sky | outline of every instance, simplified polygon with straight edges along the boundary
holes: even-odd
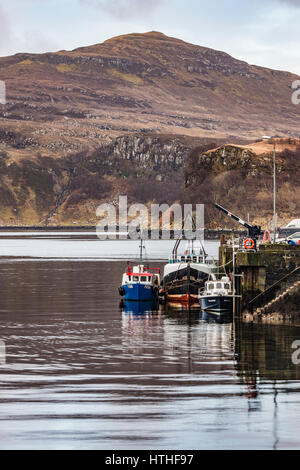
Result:
[[[23,52],[32,52],[36,53],[66,49],[71,50],[75,48],[103,42],[113,36],[135,32],[160,31],[167,35],[179,38],[192,43],[224,51],[237,58],[258,65],[293,72],[300,75],[300,49],[299,44],[300,0],[114,0],[0,0],[0,56]]]

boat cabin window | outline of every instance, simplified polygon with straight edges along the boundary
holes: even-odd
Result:
[[[222,287],[222,283],[217,283],[216,288],[218,289],[222,289],[223,285]]]
[[[137,276],[133,276],[133,280],[134,282],[138,282],[139,281],[139,277]]]
[[[230,284],[226,283],[224,286],[226,290],[230,290],[231,288]]]
[[[141,282],[147,282],[147,277],[146,276],[142,276],[141,278]]]
[[[214,288],[214,284],[209,284],[208,287],[209,290],[213,290]]]

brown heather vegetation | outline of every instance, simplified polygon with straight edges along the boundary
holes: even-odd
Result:
[[[270,153],[256,155],[245,147],[224,146],[209,152],[204,148],[197,148],[192,151],[187,161],[186,170],[186,186],[181,196],[182,203],[201,203],[205,204],[207,226],[215,228],[221,226],[233,227],[237,225],[215,209],[213,203],[217,202],[246,220],[249,213],[253,223],[259,223],[266,229],[268,221],[272,219],[273,213],[273,155],[270,144]],[[279,222],[282,225],[294,218],[299,217],[300,185],[300,145],[292,150],[288,148],[277,154],[277,199]],[[223,161],[220,167],[220,157]]]
[[[224,219],[211,205],[215,199],[245,218],[250,211],[251,217],[264,225],[272,215],[272,148],[270,144],[259,142],[258,136],[277,133],[278,163],[278,198],[280,222],[298,216],[299,187],[299,142],[300,134],[299,127],[300,107],[291,103],[292,82],[299,78],[293,74],[250,65],[221,52],[195,45],[153,31],[145,34],[132,34],[113,38],[103,43],[70,51],[40,54],[18,54],[0,59],[0,79],[7,83],[7,104],[0,107],[0,225],[27,225],[96,224],[96,206],[104,201],[116,203],[120,194],[128,194],[129,202],[158,203],[187,202],[206,203],[207,221],[211,227],[224,225]]]

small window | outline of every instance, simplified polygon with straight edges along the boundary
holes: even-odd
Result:
[[[213,290],[214,289],[214,285],[213,284],[209,284],[208,288],[209,290]]]
[[[218,289],[222,289],[223,285],[222,287],[222,283],[217,283],[216,288]]]
[[[225,286],[224,286],[226,290],[230,290],[231,289],[230,284],[225,284]]]
[[[139,281],[139,277],[137,276],[133,276],[133,280],[134,282],[138,282]]]
[[[147,277],[146,276],[142,276],[141,278],[141,282],[147,282]]]

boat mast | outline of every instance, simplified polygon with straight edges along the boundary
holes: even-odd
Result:
[[[142,265],[143,259],[143,240],[141,237],[140,250],[140,265]]]

